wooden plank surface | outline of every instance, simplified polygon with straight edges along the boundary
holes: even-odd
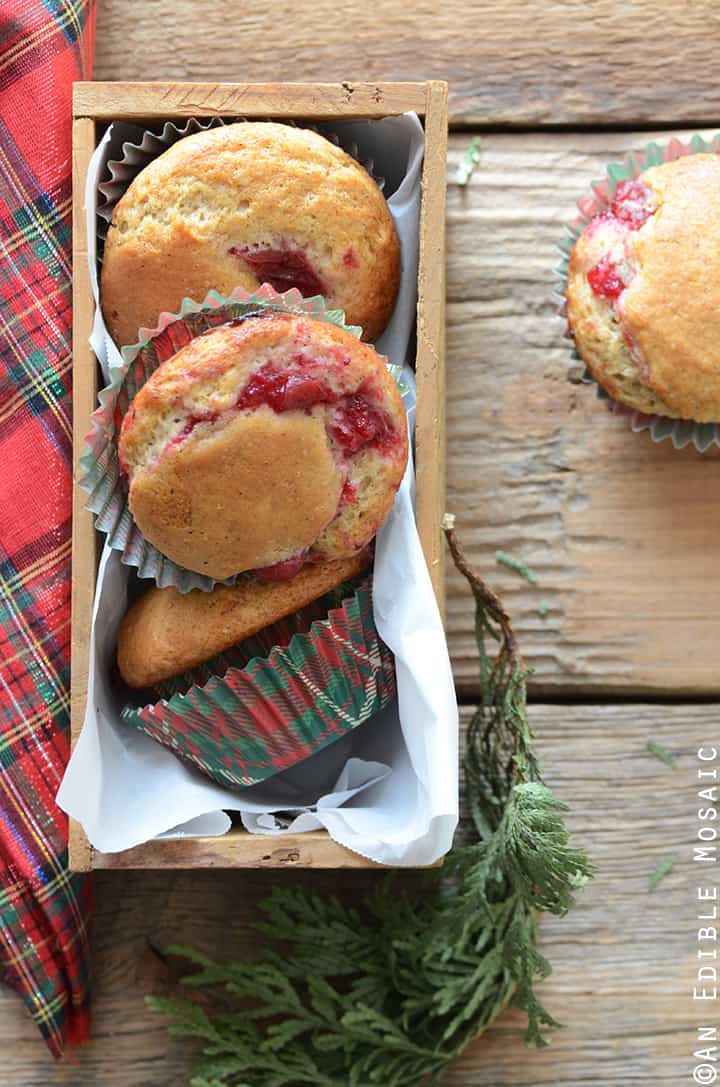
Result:
[[[343,847],[332,840],[324,830],[298,834],[287,834],[279,839],[250,834],[238,828],[221,837],[203,837],[155,840],[119,853],[101,854],[90,847],[91,859],[90,867],[97,869],[158,869],[189,868],[197,869],[239,867],[258,869],[316,868],[340,870],[381,867],[359,854]]]
[[[655,0],[593,0],[592,5],[578,0],[486,0],[482,4],[455,0],[392,5],[347,0],[341,5],[325,0],[306,5],[280,0],[240,8],[230,0],[199,5],[193,0],[106,0],[98,5],[96,79],[295,81],[413,80],[438,79],[450,81],[452,120],[462,124],[563,124],[714,123],[719,109],[713,43],[718,27],[718,9],[708,0],[686,4]]]
[[[639,143],[636,134],[484,133],[480,164],[467,189],[451,188],[448,212],[449,500],[471,557],[506,595],[531,665],[536,669],[534,692],[597,697],[647,691],[659,696],[718,694],[712,658],[718,608],[714,458],[700,458],[632,435],[569,376],[550,292],[555,240],[576,199],[610,156]],[[452,120],[458,125],[616,127],[716,123],[718,105],[712,45],[719,18],[715,5],[569,0],[420,3],[394,11],[365,4],[291,6],[289,0],[238,11],[228,0],[199,5],[186,0],[106,0],[98,6],[97,79],[268,80],[449,79]],[[715,706],[574,706],[533,708],[551,781],[573,805],[572,822],[601,871],[569,918],[544,923],[540,942],[556,966],[543,997],[566,1026],[543,1053],[523,1049],[521,1017],[509,1012],[447,1075],[449,1087],[651,1087],[688,1082],[696,1021],[689,995],[696,958],[695,879],[687,854],[695,813],[691,750],[718,734]],[[160,1020],[144,1016],[141,996],[169,984],[147,941],[184,940],[217,952],[251,947],[255,901],[275,883],[298,880],[355,895],[378,877],[369,872],[305,872],[97,873],[95,1038],[76,1063],[54,1068],[16,997],[0,988],[1,1084],[26,1087],[178,1087],[187,1081],[187,1048],[168,1040]],[[456,577],[450,579],[448,623],[456,677],[465,693],[476,689],[468,598]],[[529,560],[542,575],[538,591],[493,562],[497,546]],[[675,773],[647,755],[643,747],[650,736],[685,754]],[[669,854],[681,861],[652,896],[646,892],[646,876]],[[470,136],[451,139],[451,180]],[[542,599],[551,605],[545,620],[537,612]]]
[[[450,184],[448,192],[448,508],[458,515],[458,530],[471,559],[500,591],[513,616],[533,678],[534,693],[718,695],[720,683],[716,646],[720,631],[720,504],[716,501],[718,458],[631,433],[627,420],[610,414],[591,388],[578,384],[579,368],[572,366],[553,292],[553,270],[560,257],[555,247],[577,199],[622,151],[644,145],[653,134],[483,134],[478,166],[466,189]],[[447,625],[457,681],[466,693],[476,689],[472,608],[464,583],[452,571],[448,580]],[[531,564],[541,578],[537,587],[495,562],[494,550],[503,549]],[[451,183],[470,137],[452,138],[448,176]],[[544,619],[538,610],[544,600],[550,607]]]
[[[582,893],[578,907],[562,921],[546,920],[541,929],[541,948],[554,963],[555,975],[541,987],[544,1001],[566,1027],[553,1033],[551,1047],[539,1053],[522,1045],[523,1017],[510,1011],[447,1074],[444,1087],[616,1087],[676,1087],[687,1080],[694,1029],[702,1017],[692,1005],[691,992],[697,952],[694,896],[698,866],[692,863],[691,839],[695,828],[695,749],[718,735],[716,706],[634,706],[533,707],[532,716],[552,786],[574,805],[570,825],[600,870],[597,879]],[[243,955],[257,943],[250,925],[257,916],[256,903],[274,885],[298,882],[355,898],[378,878],[375,873],[226,872],[96,873],[94,1039],[77,1053],[77,1062],[56,1067],[42,1049],[35,1028],[15,995],[0,987],[0,1085],[13,1087],[179,1087],[188,1082],[189,1045],[168,1039],[161,1019],[144,1013],[143,995],[170,991],[171,977],[148,946],[187,942],[217,955]],[[651,737],[681,757],[674,772],[645,752],[645,744]],[[652,895],[646,882],[660,859],[676,857],[676,866]]]

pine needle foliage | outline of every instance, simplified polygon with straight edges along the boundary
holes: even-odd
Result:
[[[535,945],[538,913],[564,914],[574,903],[573,894],[592,874],[585,853],[571,846],[562,818],[567,809],[542,782],[526,712],[526,674],[510,621],[500,601],[467,564],[451,524],[445,531],[454,561],[469,582],[476,602],[476,628],[483,696],[468,730],[464,760],[466,811],[455,843],[442,868],[415,875],[410,883],[391,874],[379,878],[375,892],[357,909],[304,888],[276,889],[262,906],[265,920],[257,926],[267,940],[259,962],[216,962],[191,948],[168,948],[198,969],[181,980],[188,989],[203,990],[204,999],[147,997],[148,1008],[171,1017],[170,1033],[199,1039],[202,1045],[190,1087],[416,1087],[440,1084],[444,1068],[512,1001],[527,1013],[527,1043],[544,1045],[543,1028],[558,1025],[537,996],[535,985],[550,974],[550,966]]]

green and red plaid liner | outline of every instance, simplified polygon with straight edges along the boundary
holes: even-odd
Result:
[[[71,81],[90,78],[94,27],[94,3],[81,0],[6,0],[0,14],[0,355],[0,803],[0,959],[3,980],[19,992],[54,1056],[60,1056],[68,1044],[82,1042],[88,1035],[88,929],[91,883],[67,869],[67,818],[54,802],[69,754],[71,460]]]
[[[303,632],[293,634],[288,643],[276,645],[266,657],[254,657],[243,668],[231,666],[224,673],[164,700],[140,708],[126,707],[121,717],[224,786],[251,786],[304,760],[353,730],[388,704],[396,694],[394,658],[375,630],[372,609],[372,579],[369,575],[354,593]],[[281,628],[273,627],[272,636],[282,638]]]

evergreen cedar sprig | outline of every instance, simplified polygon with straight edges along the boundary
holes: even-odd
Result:
[[[257,926],[268,940],[260,962],[215,962],[199,952],[177,946],[168,949],[199,968],[181,981],[189,988],[208,990],[203,1006],[189,999],[148,997],[148,1007],[171,1017],[170,1033],[198,1038],[203,1044],[191,1083],[193,1087],[402,1087],[440,1083],[443,1070],[512,1000],[528,1014],[527,1042],[543,1045],[542,1027],[557,1025],[535,994],[535,984],[550,974],[550,966],[536,948],[537,912],[563,915],[573,904],[573,892],[592,875],[586,855],[570,846],[562,817],[567,808],[542,784],[526,713],[525,672],[511,623],[499,599],[469,566],[450,523],[445,532],[455,564],[470,584],[476,602],[476,628],[483,696],[468,729],[464,760],[466,813],[456,843],[441,868],[405,876],[401,883],[392,873],[382,877],[360,910],[303,888],[276,889],[262,907],[266,920]],[[488,653],[487,640],[498,643],[495,655]]]

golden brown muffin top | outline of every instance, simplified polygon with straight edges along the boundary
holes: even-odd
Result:
[[[201,132],[181,139],[142,170],[115,207],[105,247],[101,281],[102,307],[111,336],[122,345],[136,342],[139,327],[155,327],[161,311],[177,312],[184,296],[200,301],[211,288],[228,295],[237,285],[252,291],[265,280],[281,291],[296,285],[305,297],[321,293],[330,306],[345,309],[347,323],[361,325],[366,339],[376,339],[392,314],[399,284],[400,254],[396,230],[386,202],[375,181],[351,156],[314,131],[268,122],[241,122]]]
[[[633,250],[638,269],[622,296],[622,318],[647,364],[649,383],[658,396],[681,418],[720,421],[720,155],[694,154],[646,170],[640,178],[652,193],[655,210],[633,237]]]
[[[130,481],[129,507],[144,536],[165,555],[185,568],[219,579],[247,570],[284,564],[309,550],[348,503],[359,518],[356,532],[339,536],[321,550],[324,558],[348,556],[366,544],[386,515],[401,477],[407,454],[406,418],[399,392],[377,352],[341,328],[304,317],[267,313],[222,325],[196,338],[160,366],[140,390],[123,420],[118,449],[120,462]],[[358,492],[352,472],[357,463],[370,475],[368,486]]]

